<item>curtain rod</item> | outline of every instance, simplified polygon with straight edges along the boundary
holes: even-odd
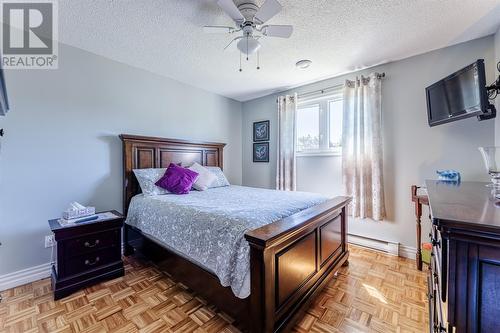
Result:
[[[298,95],[298,98],[302,98],[306,96],[315,94],[319,93],[323,94],[326,91],[339,88],[343,86],[344,86],[343,82],[342,84],[339,84],[327,87],[313,91],[303,93]],[[376,73],[378,79],[379,78],[380,79],[385,78],[386,75],[385,72],[381,72],[383,73]],[[276,102],[278,102],[278,98],[277,97]]]
[[[338,84],[333,86],[331,86],[317,90],[303,93],[298,95],[298,98],[302,98],[307,96],[309,95],[313,95],[319,93],[323,94],[324,93],[330,90],[334,90],[340,88],[344,86],[343,82],[342,84]]]

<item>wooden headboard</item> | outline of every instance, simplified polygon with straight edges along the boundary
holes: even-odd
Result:
[[[120,137],[123,143],[123,204],[124,214],[127,214],[130,201],[133,196],[141,192],[139,185],[132,170],[134,169],[153,168],[166,168],[171,163],[182,163],[182,165],[189,165],[195,162],[207,166],[217,166],[223,168],[223,153],[224,143],[200,142],[184,140],[172,139],[121,134]]]

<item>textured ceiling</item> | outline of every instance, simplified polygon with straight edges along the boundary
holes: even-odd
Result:
[[[239,53],[222,50],[232,37],[227,35],[208,35],[203,33],[202,25],[228,25],[232,22],[217,6],[215,0],[59,0],[59,38],[61,42],[84,49],[103,56],[193,85],[218,94],[243,101],[316,80],[334,76],[345,72],[407,57],[491,34],[497,30],[500,23],[500,0],[280,0],[285,9],[271,20],[269,24],[293,24],[295,29],[291,39],[270,38],[262,41],[263,45],[260,56],[262,69],[257,72],[255,61],[244,62],[244,72],[238,72]],[[297,70],[294,63],[301,59],[311,59],[314,64],[307,70]]]

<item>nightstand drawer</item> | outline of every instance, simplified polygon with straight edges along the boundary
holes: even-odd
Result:
[[[66,253],[64,254],[66,258],[79,256],[79,255],[96,251],[112,246],[119,247],[121,238],[121,229],[115,229],[109,231],[85,235],[81,237],[72,239],[65,241],[65,249]]]
[[[114,247],[106,249],[99,251],[95,251],[68,259],[66,263],[66,270],[65,275],[69,276],[81,273],[103,266],[117,262],[121,261],[121,249],[118,247]]]

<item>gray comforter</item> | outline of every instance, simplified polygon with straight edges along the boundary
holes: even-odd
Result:
[[[238,186],[229,186],[210,189],[202,192],[192,191],[186,195],[177,195],[171,194],[152,196],[136,195],[131,202],[126,223],[140,229],[144,233],[153,237],[169,248],[217,275],[223,286],[230,286],[234,294],[240,298],[246,298],[250,293],[249,246],[244,237],[245,232],[273,222],[325,201],[327,198],[316,194],[300,192],[286,192]]]

